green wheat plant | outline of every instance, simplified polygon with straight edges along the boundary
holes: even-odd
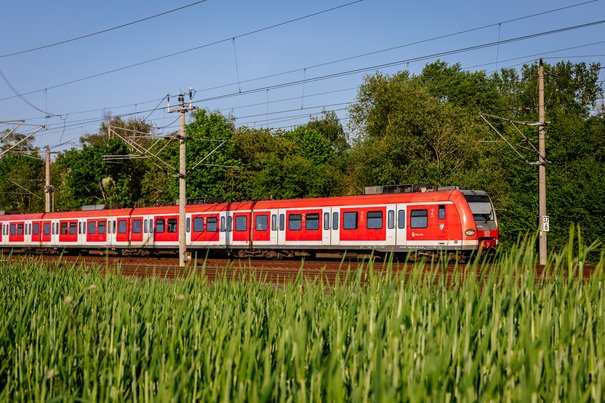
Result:
[[[209,283],[202,274],[194,274],[183,280],[131,279],[115,274],[39,264],[0,263],[0,400],[5,401],[253,401],[488,401],[602,401],[605,397],[605,334],[604,257],[597,245],[579,246],[576,231],[568,247],[551,258],[547,273],[536,277],[533,239],[524,240],[509,252],[500,254],[492,266],[479,258],[458,267],[447,281],[442,281],[445,271],[442,262],[421,261],[407,272],[392,271],[389,263],[364,262],[333,286],[304,277],[276,286],[249,275],[235,280],[227,275]],[[601,253],[591,277],[582,279],[586,254]]]

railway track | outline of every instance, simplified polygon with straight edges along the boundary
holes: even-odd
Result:
[[[398,262],[385,262],[379,259],[353,260],[338,259],[320,260],[302,260],[230,259],[210,258],[190,261],[186,268],[179,267],[177,257],[121,257],[105,255],[64,256],[42,255],[11,255],[0,257],[0,261],[41,262],[53,265],[58,269],[99,270],[105,273],[116,272],[124,276],[142,278],[182,279],[195,273],[205,276],[207,280],[212,281],[223,278],[241,281],[261,281],[269,283],[281,284],[292,281],[301,276],[308,280],[319,281],[329,284],[345,281],[360,269],[362,273],[358,280],[365,281],[364,273],[370,270],[377,272],[390,273],[404,272],[406,278],[413,274],[414,263]],[[449,283],[456,277],[479,276],[486,271],[499,270],[496,265],[486,265],[482,269],[471,265],[437,262],[425,262],[423,275],[428,276],[436,283],[444,280]],[[587,266],[580,272],[575,271],[572,275],[581,275],[585,279],[589,278],[594,270],[594,266]],[[553,274],[537,266],[535,270],[537,279],[547,279]]]

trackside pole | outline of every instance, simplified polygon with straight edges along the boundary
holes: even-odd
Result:
[[[546,265],[547,261],[547,236],[549,228],[549,220],[546,209],[546,168],[545,131],[545,123],[544,86],[544,68],[542,59],[540,58],[538,74],[538,109],[539,119],[538,123],[539,131],[539,151],[539,211],[539,265]]]
[[[190,101],[189,105],[185,105],[184,96],[181,92],[178,96],[179,107],[174,110],[170,110],[170,104],[168,104],[168,112],[180,112],[180,128],[178,137],[179,141],[179,172],[178,170],[179,185],[179,266],[185,268],[187,261],[186,234],[186,205],[187,201],[186,192],[186,137],[185,114],[195,108],[191,105],[192,90],[189,91]]]

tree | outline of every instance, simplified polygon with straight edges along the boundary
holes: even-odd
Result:
[[[501,139],[476,117],[480,111],[519,121],[535,122],[537,118],[537,64],[523,66],[520,73],[513,69],[505,69],[488,77],[484,72],[465,72],[457,65],[449,66],[441,61],[428,65],[417,77],[404,72],[389,76],[377,74],[366,79],[360,89],[357,102],[351,109],[351,124],[356,136],[350,155],[350,193],[359,193],[364,185],[411,183],[450,184],[486,190],[493,197],[500,219],[501,239],[508,243],[515,241],[519,235],[534,231],[537,227],[538,195],[537,169],[525,161],[537,161],[537,129],[532,126],[514,126],[504,121],[493,122],[495,126],[523,155],[522,159],[504,142],[492,142]],[[605,233],[605,224],[593,218],[602,213],[603,163],[605,133],[602,115],[590,116],[603,92],[599,82],[600,65],[562,62],[555,65],[545,65],[547,76],[545,96],[548,125],[547,153],[548,209],[551,219],[550,246],[556,248],[566,242],[569,225],[578,224],[586,228],[585,234],[588,241],[596,240]]]
[[[235,130],[233,122],[219,113],[210,113],[202,109],[198,109],[193,114],[193,120],[186,126],[187,142],[187,163],[188,167],[187,184],[187,198],[221,198],[228,201],[233,201],[237,199],[236,185],[233,180],[233,170],[238,169],[241,164],[233,139],[233,135]],[[173,180],[170,188],[174,195],[178,195],[178,181]],[[173,163],[178,167],[178,152],[172,158]]]
[[[0,135],[0,152],[5,152],[0,158],[0,210],[14,210],[24,213],[41,211],[43,207],[44,163],[39,155],[39,151],[33,144],[33,137],[26,139],[27,135],[6,131]]]
[[[337,195],[341,192],[343,176],[337,162],[338,157],[331,141],[316,129],[305,125],[291,131],[281,131],[273,134],[266,130],[260,130],[241,128],[236,131],[235,143],[243,165],[240,175],[240,194],[246,199],[263,199],[272,198],[285,199]]]
[[[138,121],[123,122],[119,117],[105,122],[101,125],[99,132],[88,135],[80,139],[81,149],[73,148],[58,155],[53,167],[59,177],[59,184],[55,188],[57,192],[56,207],[60,210],[67,210],[80,209],[83,205],[100,204],[127,206],[134,206],[142,197],[143,179],[148,168],[144,162],[128,159],[113,161],[104,161],[103,156],[122,155],[127,155],[131,153],[127,146],[123,141],[108,130],[109,126],[123,132],[124,135],[133,136],[139,130],[150,130],[150,126]]]
[[[452,179],[466,179],[466,174],[477,169],[483,150],[479,141],[487,134],[476,114],[462,108],[445,99],[435,97],[422,79],[415,78],[404,72],[390,77],[379,74],[367,78],[360,89],[357,103],[350,110],[352,126],[356,129],[357,136],[350,155],[352,193],[365,186],[379,184],[422,183],[445,185],[452,184]]]
[[[350,148],[343,128],[335,112],[331,111],[326,111],[321,118],[313,118],[305,125],[303,127],[314,130],[330,142],[333,152],[340,157],[343,157],[345,152]]]

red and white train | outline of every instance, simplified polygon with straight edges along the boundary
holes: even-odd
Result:
[[[313,254],[320,251],[361,252],[459,251],[464,252],[495,248],[498,243],[498,223],[493,205],[486,192],[454,188],[430,191],[303,199],[188,205],[186,209],[186,243],[188,250],[222,250],[238,256],[263,256],[270,257],[291,256],[301,252]],[[110,249],[126,254],[144,254],[166,250],[178,250],[179,219],[178,206],[102,210],[0,215],[0,248],[25,249],[40,251]]]

